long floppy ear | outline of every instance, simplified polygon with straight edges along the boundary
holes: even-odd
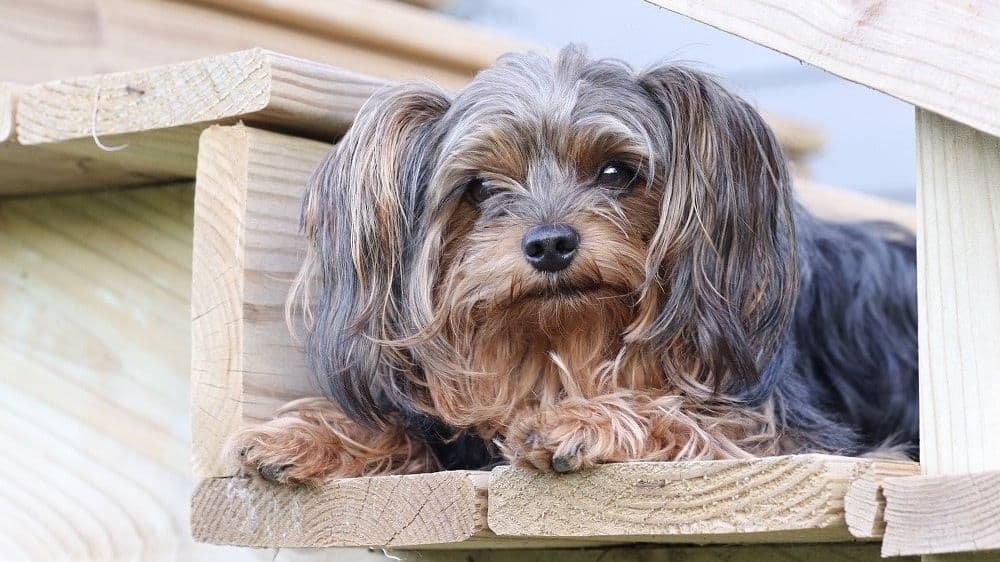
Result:
[[[433,126],[451,104],[445,93],[429,85],[407,84],[388,88],[374,95],[362,108],[352,127],[312,176],[303,205],[302,223],[310,244],[309,254],[298,280],[308,331],[306,346],[310,366],[322,390],[348,414],[362,423],[377,424],[392,410],[405,409],[408,403],[402,385],[410,363],[400,350],[381,344],[399,338],[401,322],[400,296],[405,284],[411,234],[418,224],[428,177],[430,153],[434,150]]]
[[[684,377],[692,377],[698,384],[733,394],[745,393],[759,381],[785,337],[797,297],[798,269],[794,239],[793,206],[789,173],[782,150],[760,115],[745,101],[727,91],[710,76],[681,66],[665,65],[640,75],[640,84],[656,105],[666,125],[665,154],[658,171],[664,179],[661,221],[651,244],[647,265],[647,282],[664,286],[664,294],[642,335],[662,345],[666,356]]]

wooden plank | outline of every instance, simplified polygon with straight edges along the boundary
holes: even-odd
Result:
[[[0,558],[7,560],[107,560],[271,561],[271,553],[226,549],[194,543],[186,530],[189,513],[189,495],[194,483],[189,467],[188,394],[189,317],[187,311],[190,269],[193,189],[190,183],[152,188],[55,197],[6,199],[0,202],[0,338],[0,467],[5,477],[0,489]]]
[[[192,534],[197,541],[243,546],[266,547],[305,547],[360,546],[408,547],[461,543],[488,532],[485,525],[485,492],[488,473],[456,471],[417,475],[357,478],[333,481],[320,487],[296,487],[267,483],[257,479],[237,477],[205,479],[196,489],[192,501]]]
[[[19,85],[7,82],[0,82],[0,144],[14,140],[15,135],[14,130],[15,114],[17,98],[21,90]]]
[[[321,64],[260,49],[253,49],[137,71],[106,74],[50,82],[30,87],[21,94],[17,115],[18,141],[26,145],[81,139],[243,119],[248,123],[333,141],[349,127],[357,111],[382,81]]]
[[[920,470],[919,464],[911,462],[889,461],[875,461],[849,486],[845,499],[845,519],[852,536],[860,538],[875,538],[883,536],[885,529],[884,513],[886,501],[883,492],[883,485],[888,479],[919,474]]]
[[[983,520],[1000,500],[995,471],[1000,470],[1000,450],[994,445],[1000,422],[996,404],[1000,397],[1000,385],[995,374],[1000,370],[1000,199],[1000,139],[928,111],[917,109],[918,203],[921,237],[918,243],[918,273],[921,457],[924,476],[889,480],[885,483],[887,525],[883,547],[885,553],[927,554],[971,551],[1000,547],[1000,530]],[[948,487],[934,490],[934,486],[947,483]]]
[[[402,57],[428,61],[465,73],[473,73],[491,64],[498,56],[511,51],[542,50],[536,46],[500,35],[490,30],[459,21],[452,17],[387,0],[339,0],[336,4],[309,0],[285,0],[279,3],[263,0],[194,0],[201,3],[236,12],[375,49],[395,53]]]
[[[489,490],[488,527],[499,536],[525,536],[563,538],[584,537],[653,542],[717,543],[838,541],[852,539],[845,522],[844,499],[849,484],[871,467],[872,460],[821,455],[798,455],[747,460],[612,464],[574,474],[553,476],[530,470],[501,467],[494,470]]]
[[[334,140],[348,128],[361,105],[383,82],[331,67],[258,49],[138,71],[86,77],[37,85],[22,91],[16,116],[20,145],[0,142],[0,194],[39,193],[190,180],[195,174],[198,135],[208,124],[244,120],[266,127]]]
[[[948,475],[1000,470],[1000,448],[995,445],[1000,426],[1000,377],[1000,239],[1000,140],[929,112],[917,110],[918,202],[921,237],[918,246],[919,343],[920,348],[921,460],[925,475]]]
[[[0,51],[18,54],[5,60],[3,79],[34,83],[73,76],[132,70],[256,47],[262,47],[391,80],[429,78],[451,87],[458,87],[469,80],[471,73],[459,73],[428,61],[419,60],[311,33],[207,6],[170,0],[39,0],[31,2],[0,2]]]
[[[886,480],[884,488],[887,500],[886,523],[891,530],[884,538],[882,556],[953,553],[1000,549],[1000,470],[975,474],[893,478]]]
[[[996,47],[1000,40],[1000,5],[992,2],[941,2],[933,0],[890,0],[875,2],[802,2],[795,0],[751,0],[734,3],[726,0],[648,0],[655,4],[796,58],[842,77],[865,85],[993,135],[1000,135],[1000,57],[996,57]]]
[[[192,364],[192,420],[195,474],[200,477],[231,476],[235,468],[219,457],[224,441],[243,423],[269,419],[274,409],[292,399],[313,394],[302,348],[292,340],[284,319],[284,303],[291,282],[300,266],[305,244],[297,226],[301,199],[310,173],[329,150],[331,145],[238,126],[209,128],[200,141],[194,228],[194,267],[191,310],[193,337]]]

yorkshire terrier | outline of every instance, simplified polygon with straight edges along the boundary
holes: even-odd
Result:
[[[918,438],[915,249],[913,234],[885,223],[832,223],[815,217],[795,201],[788,164],[774,135],[754,108],[704,73],[670,63],[639,73],[617,60],[589,60],[582,49],[570,46],[553,60],[537,54],[506,54],[455,96],[430,84],[402,84],[385,89],[366,102],[353,126],[312,177],[301,217],[311,247],[292,298],[306,312],[308,359],[324,396],[290,402],[273,420],[235,435],[231,449],[243,468],[272,481],[311,484],[335,477],[482,468],[504,461],[545,471],[570,472],[608,462],[734,458],[805,452],[863,455],[891,446],[915,456]]]

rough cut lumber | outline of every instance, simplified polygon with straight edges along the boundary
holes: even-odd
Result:
[[[262,547],[305,547],[360,546],[409,547],[461,543],[480,535],[489,534],[485,527],[486,489],[489,474],[458,471],[406,476],[356,478],[334,481],[317,488],[279,485],[242,477],[214,478],[204,480],[195,491],[192,501],[192,533],[196,541],[220,544]]]
[[[11,83],[0,82],[0,144],[14,140],[15,116],[17,97],[21,89],[19,86]]]
[[[921,458],[924,475],[952,475],[1000,470],[1000,447],[996,446],[1000,423],[1000,378],[1000,190],[1000,139],[926,111],[917,110],[918,197],[920,227],[923,237],[918,246],[918,266]]]
[[[463,84],[472,76],[426,61],[401,57],[397,54],[339,40],[208,6],[167,0],[42,0],[30,2],[0,2],[0,51],[18,55],[5,58],[3,79],[26,83],[35,83],[72,76],[132,70],[255,47],[262,47],[391,80],[429,78],[454,88]]]
[[[884,486],[887,503],[885,518],[889,530],[884,537],[882,556],[950,553],[1000,549],[1000,470],[973,474],[946,476],[918,476],[887,479]]]
[[[193,187],[189,184],[54,197],[6,199],[0,205],[0,399],[0,468],[5,482],[0,486],[0,558],[6,561],[184,561],[201,562],[270,561],[272,553],[227,549],[194,543],[187,531],[190,493],[195,483],[190,473],[190,444],[188,436],[190,320],[187,310],[190,270]]]
[[[883,536],[885,528],[884,513],[886,501],[883,492],[883,485],[887,479],[898,477],[916,475],[921,472],[918,463],[898,461],[875,461],[849,486],[845,499],[846,522],[851,535],[860,538],[875,538]]]
[[[210,128],[203,133],[200,143],[195,207],[192,294],[192,425],[194,444],[194,471],[198,477],[227,476],[234,472],[220,457],[223,444],[236,428],[246,423],[269,419],[277,406],[297,397],[313,395],[302,347],[292,339],[284,318],[285,297],[302,261],[304,245],[298,225],[301,200],[309,175],[328,151],[331,145],[238,126]]]
[[[525,536],[563,538],[586,537],[643,542],[796,542],[850,540],[845,519],[844,500],[849,484],[871,467],[872,460],[820,455],[797,455],[749,460],[660,463],[633,463],[602,466],[575,474],[554,476],[524,469],[496,468],[490,485],[488,517],[490,529],[500,536]]]
[[[660,6],[794,57],[842,77],[865,85],[993,135],[1000,135],[1000,60],[996,50],[1000,40],[1000,5],[993,2],[942,2],[935,0],[886,0],[874,2],[803,2],[795,0],[750,0],[738,2],[723,0],[648,0]]]
[[[243,119],[247,123],[327,140],[334,140],[349,127],[357,111],[382,81],[321,64],[260,49],[250,50],[143,70],[91,76],[45,83],[30,87],[22,93],[17,113],[18,142],[28,145],[146,131]]]
[[[267,0],[194,0],[194,1],[334,38],[343,41],[397,54],[402,57],[428,61],[465,73],[473,73],[491,64],[500,55],[510,51],[522,51],[532,48],[523,41],[517,41],[448,16],[387,0],[339,0],[335,3],[306,0],[285,0],[278,2]]]

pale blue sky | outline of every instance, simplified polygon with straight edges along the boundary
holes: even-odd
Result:
[[[509,34],[555,47],[572,41],[588,44],[593,55],[618,57],[640,68],[660,60],[681,60],[694,63],[720,76],[729,85],[765,111],[802,120],[818,127],[826,135],[826,148],[810,165],[814,179],[830,185],[910,201],[914,200],[915,166],[912,106],[715,29],[638,0],[453,0],[448,12]]]

